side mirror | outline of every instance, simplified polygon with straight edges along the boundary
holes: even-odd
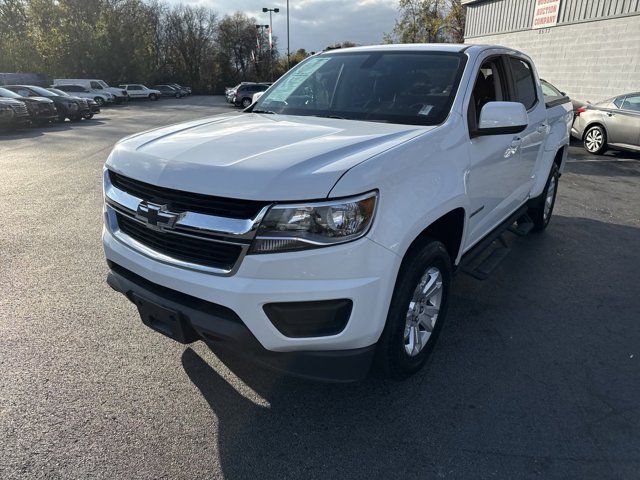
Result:
[[[493,101],[485,104],[482,108],[476,136],[508,134],[514,134],[522,132],[528,126],[528,115],[524,105],[518,102],[511,102]]]
[[[566,92],[562,91],[561,92],[560,91],[561,95],[566,96],[567,95]]]

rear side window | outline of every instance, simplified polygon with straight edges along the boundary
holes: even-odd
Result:
[[[633,96],[627,96],[624,101],[623,108],[622,106],[623,109],[638,112],[640,112],[640,95],[635,95]]]
[[[531,109],[535,104],[537,99],[535,82],[532,70],[528,63],[518,58],[513,57],[509,57],[513,79],[516,91],[516,98],[515,100],[523,104],[527,110]]]

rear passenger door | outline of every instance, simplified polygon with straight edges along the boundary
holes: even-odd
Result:
[[[515,175],[520,179],[517,192],[515,192],[517,201],[523,203],[527,198],[532,188],[535,177],[537,160],[543,155],[544,143],[550,131],[544,98],[538,88],[538,82],[532,66],[526,58],[517,56],[508,56],[507,61],[511,78],[513,100],[523,104],[527,110],[529,123],[526,129],[519,134],[520,140],[520,155],[519,162],[513,166]]]
[[[640,94],[621,96],[613,102],[615,106],[620,108],[606,108],[604,117],[609,143],[616,144],[636,146],[640,145]]]

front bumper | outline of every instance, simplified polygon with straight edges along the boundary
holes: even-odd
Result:
[[[107,260],[155,285],[221,306],[234,312],[267,356],[273,356],[274,352],[300,354],[316,356],[323,352],[332,357],[340,357],[333,352],[373,348],[383,329],[397,273],[401,260],[396,254],[366,238],[350,243],[308,251],[259,255],[247,255],[234,275],[225,277],[181,268],[159,262],[133,250],[119,241],[106,228],[103,233],[103,241]],[[267,303],[308,302],[349,298],[354,304],[345,328],[338,334],[329,336],[294,338],[283,335],[268,318],[263,308]],[[208,320],[199,316],[199,330],[213,329],[217,321],[214,317]],[[296,373],[292,367],[285,370]],[[244,350],[245,345],[239,345],[239,349]]]
[[[214,348],[229,349],[275,370],[299,377],[316,380],[343,382],[355,381],[364,378],[370,369],[375,350],[375,345],[357,349],[330,351],[274,352],[265,349],[241,320],[231,310],[154,284],[110,262],[110,270],[107,280],[108,284],[115,290],[122,293],[138,307],[144,323],[162,333],[182,343],[189,343],[201,339]],[[154,325],[155,319],[144,312],[150,307],[142,302],[149,302],[176,313],[175,321],[180,324],[179,331],[167,332],[166,328]]]

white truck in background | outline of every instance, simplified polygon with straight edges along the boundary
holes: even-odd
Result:
[[[116,103],[121,103],[128,100],[127,92],[123,89],[109,86],[105,81],[98,79],[54,79],[54,86],[69,85],[80,85],[90,90],[100,93],[108,93],[113,95]]]
[[[463,271],[484,280],[509,249],[494,242],[507,230],[518,235],[544,230],[550,221],[567,152],[573,111],[568,97],[544,98],[532,60],[521,52],[501,47],[458,45],[389,45],[333,50],[310,57],[287,73],[244,113],[215,116],[133,135],[119,142],[106,160],[104,175],[105,209],[104,247],[109,269],[108,284],[135,304],[145,325],[184,344],[200,339],[217,348],[228,347],[282,371],[309,378],[350,381],[364,377],[373,364],[389,377],[403,379],[423,367],[445,321],[454,271]]]

